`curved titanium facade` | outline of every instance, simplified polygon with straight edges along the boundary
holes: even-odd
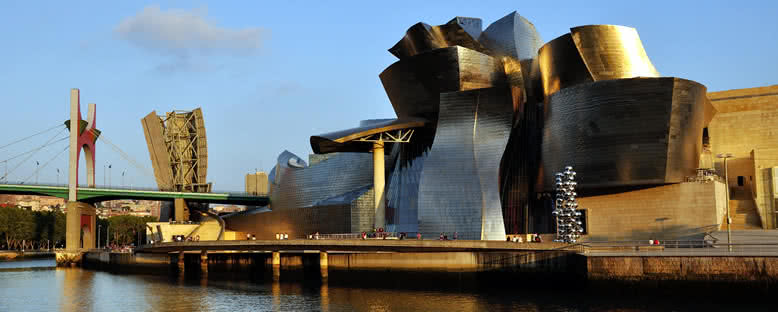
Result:
[[[478,42],[478,38],[481,32],[481,20],[477,18],[457,17],[447,23],[439,26],[433,26],[423,23],[418,23],[410,27],[403,38],[388,51],[402,60],[423,53],[438,49],[458,46],[485,53],[487,50]]]
[[[651,62],[645,51],[637,32],[634,28],[616,25],[590,25],[571,28],[572,39],[589,71],[595,81],[637,77],[659,77],[659,74]]]
[[[434,120],[437,116],[440,93],[490,87],[504,83],[505,79],[500,62],[488,55],[472,50],[458,46],[434,50],[401,60],[391,65],[379,75],[385,90],[399,118],[412,117],[420,117]]]
[[[533,102],[535,85],[539,85],[540,81],[539,71],[534,69],[537,65],[537,52],[543,42],[532,23],[514,11],[491,24],[481,35],[479,41],[490,50],[491,54],[501,58],[507,82],[511,89],[514,111],[516,112],[515,123],[520,122],[524,109],[523,105],[528,101]]]
[[[542,82],[544,97],[547,98],[552,94],[562,89],[576,85],[594,81],[578,51],[570,34],[565,34],[543,45],[538,52],[538,58],[539,66]]]
[[[479,41],[493,54],[499,56],[509,56],[518,60],[524,60],[533,59],[537,56],[537,52],[543,43],[533,24],[523,17],[515,11],[489,25],[481,34]]]
[[[665,78],[637,78],[599,81],[561,90],[550,97],[543,135],[542,150],[542,160],[543,190],[553,190],[553,173],[568,165],[574,166],[580,177],[579,187],[585,189],[618,186],[651,185],[682,182],[686,176],[693,175],[698,166],[702,143],[702,129],[704,124],[706,87],[693,81],[678,78],[669,77]]]
[[[434,235],[444,232],[450,235],[457,231],[461,239],[471,239],[504,240],[505,234],[499,190],[499,168],[502,155],[505,149],[512,126],[512,109],[508,90],[504,88],[490,88],[469,91],[445,93],[441,95],[441,109],[434,141],[421,174],[418,206],[419,230],[424,235]]]
[[[265,239],[272,239],[273,233],[284,232],[293,237],[301,237],[316,231],[323,233],[351,233],[372,230],[374,215],[372,184],[372,156],[367,153],[336,153],[309,166],[301,159],[292,153],[285,151],[280,154],[276,165],[269,175],[270,185],[271,211],[247,215],[242,215],[226,219],[228,225],[231,229],[247,233],[254,233]]]

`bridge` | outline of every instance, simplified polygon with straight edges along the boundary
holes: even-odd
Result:
[[[1,146],[0,149],[25,141],[30,138],[60,128],[58,132],[42,145],[25,152],[0,161],[5,164],[5,172],[0,178],[0,194],[29,195],[51,196],[65,199],[67,212],[66,223],[66,249],[76,257],[80,257],[80,252],[95,247],[96,209],[94,203],[105,201],[124,199],[174,201],[174,214],[177,221],[183,221],[186,217],[185,209],[187,201],[201,203],[215,203],[254,206],[263,206],[269,203],[268,196],[259,196],[242,193],[200,193],[117,188],[97,188],[95,182],[95,149],[97,140],[101,139],[126,160],[144,173],[148,171],[132,159],[117,146],[109,141],[96,127],[96,104],[89,103],[86,121],[82,118],[80,104],[80,89],[70,89],[70,119],[51,128]],[[9,183],[8,161],[21,158],[18,165],[12,168],[11,173],[42,149],[69,138],[68,145],[42,165],[36,161],[36,171],[21,183]],[[69,151],[68,172],[68,185],[37,185],[38,172],[65,151]],[[86,187],[82,187],[78,181],[79,161],[83,150],[86,167]],[[26,184],[32,176],[36,177],[34,184]],[[69,136],[58,138],[66,129]]]
[[[176,199],[182,199],[189,201],[204,203],[214,203],[238,205],[246,205],[263,206],[269,204],[269,199],[265,196],[258,196],[241,193],[201,193],[124,189],[118,189],[114,188],[110,189],[79,187],[77,194],[77,201],[91,204],[104,201],[123,199],[146,200],[159,200],[172,201]],[[56,186],[13,184],[0,184],[0,194],[29,195],[49,196],[68,199],[69,186]]]

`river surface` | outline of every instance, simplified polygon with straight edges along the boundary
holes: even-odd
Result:
[[[625,297],[611,292],[583,292],[544,290],[517,290],[451,291],[362,288],[316,284],[312,285],[288,282],[281,283],[231,280],[192,279],[166,275],[122,275],[76,268],[56,268],[53,259],[0,262],[0,311],[303,311],[719,311],[768,311],[768,307],[714,296],[693,299],[681,297],[669,300],[649,294]]]

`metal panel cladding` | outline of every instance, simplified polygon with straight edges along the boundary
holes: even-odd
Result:
[[[433,26],[423,23],[418,23],[410,27],[406,32],[405,36],[388,51],[402,60],[420,54],[434,50],[449,47],[458,46],[486,53],[487,51],[478,40],[481,30],[481,20],[477,18],[457,17],[447,23],[439,26]]]
[[[536,58],[538,49],[542,46],[543,42],[540,36],[532,23],[514,11],[502,18],[494,22],[483,31],[479,40],[493,55],[502,56],[509,56],[521,61]]]
[[[303,160],[288,151],[284,151],[278,158],[278,162],[271,175],[272,180],[271,193],[271,210],[291,209],[314,206],[319,202],[341,195],[372,184],[372,155],[367,153],[340,153],[319,162],[315,165],[308,167]],[[317,222],[326,222],[326,220],[321,220]]]
[[[562,89],[576,85],[593,81],[593,79],[581,57],[574,43],[570,34],[565,34],[549,42],[542,46],[538,53],[538,59],[542,82],[544,98],[548,98],[552,94]]]
[[[441,232],[451,234],[456,231],[462,239],[504,240],[505,232],[499,190],[499,168],[502,155],[505,150],[510,133],[513,112],[507,88],[490,88],[469,91],[445,93],[441,95],[441,107],[435,139],[424,166],[420,181],[419,200],[419,231],[426,235],[435,235]]]
[[[544,45],[539,52],[539,62],[544,93],[546,98],[559,90],[579,84],[594,81],[639,77],[659,77],[659,74],[651,62],[646,53],[637,32],[634,28],[615,25],[588,25],[571,28],[571,33],[563,35]]]
[[[536,96],[534,90],[540,86],[541,76],[537,68],[537,51],[542,46],[543,41],[532,23],[514,11],[488,26],[481,35],[479,41],[488,49],[492,55],[500,58],[502,62],[507,81],[511,88],[514,110],[517,114],[515,119],[518,123],[524,110],[523,106],[529,98],[532,103],[532,98]]]
[[[619,186],[651,185],[682,182],[686,176],[693,175],[698,164],[702,143],[702,132],[705,114],[705,87],[693,81],[671,77],[658,78],[638,78],[598,81],[561,90],[550,97],[543,134],[542,151],[542,185],[545,190],[553,190],[553,173],[568,165],[575,166],[580,178],[579,186],[584,189]]]
[[[659,77],[659,74],[646,53],[636,30],[630,27],[615,25],[588,25],[571,28],[571,34],[579,53],[595,81],[637,77]]]
[[[434,120],[437,116],[439,101],[439,94],[443,92],[460,91],[489,87],[504,84],[505,77],[499,61],[488,55],[469,49],[457,46],[435,50],[410,57],[392,64],[379,75],[380,79],[397,115],[401,118],[408,117],[420,117]]]

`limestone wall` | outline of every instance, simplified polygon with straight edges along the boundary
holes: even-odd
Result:
[[[588,280],[609,280],[632,281],[655,280],[692,281],[726,281],[730,282],[737,281],[774,281],[778,276],[778,258],[774,257],[632,257],[628,256],[622,257],[587,257]]]
[[[715,92],[708,93],[711,103],[718,111],[708,127],[712,152],[714,156],[721,153],[732,153],[734,158],[730,160],[729,177],[729,182],[736,196],[739,191],[737,184],[737,176],[743,176],[747,184],[746,187],[756,201],[757,210],[764,228],[775,228],[774,202],[767,190],[771,187],[766,169],[778,165],[778,119],[778,85],[771,86]],[[715,166],[723,174],[723,164],[721,159],[714,158]],[[745,160],[751,162],[750,166],[739,163]]]
[[[725,208],[724,192],[725,186],[720,182],[709,182],[705,183],[689,182],[661,186],[605,195],[583,197],[579,197],[579,206],[587,211],[587,232],[589,240],[632,240],[655,239],[677,239],[707,231],[721,223]]]

